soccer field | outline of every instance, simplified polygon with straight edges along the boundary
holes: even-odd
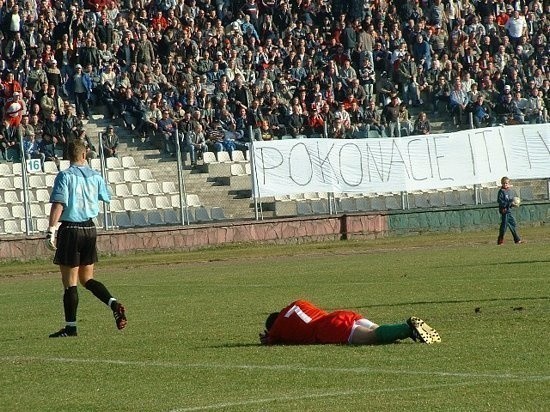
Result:
[[[496,231],[307,244],[226,247],[202,251],[101,258],[95,274],[127,308],[129,324],[123,332],[117,331],[109,309],[80,286],[79,337],[50,339],[46,336],[63,326],[60,279],[55,266],[49,262],[0,263],[0,411],[347,411],[446,410],[463,411],[550,411],[549,321],[550,317],[550,239],[548,227],[521,229],[526,244],[514,246],[509,234],[505,246],[496,246]],[[308,299],[326,310],[352,309],[379,323],[398,323],[413,315],[421,317],[441,333],[442,344],[424,345],[409,341],[383,346],[259,346],[258,335],[268,314],[299,298]]]

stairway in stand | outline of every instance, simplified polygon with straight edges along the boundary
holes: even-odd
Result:
[[[150,169],[155,179],[159,182],[174,182],[178,187],[178,175],[176,158],[164,155],[160,150],[145,142],[134,132],[124,127],[121,119],[109,120],[102,114],[93,114],[86,125],[86,132],[97,148],[99,144],[98,134],[105,131],[108,125],[112,124],[119,139],[119,158],[130,156],[134,158],[137,167]],[[222,207],[225,215],[229,219],[248,219],[254,217],[254,209],[252,199],[248,198],[237,197],[232,194],[230,186],[220,185],[217,179],[212,178],[200,168],[191,169],[187,163],[182,171],[185,189],[188,194],[194,194],[198,195],[202,204],[207,207]]]

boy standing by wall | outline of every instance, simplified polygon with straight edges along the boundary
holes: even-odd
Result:
[[[501,216],[501,221],[498,239],[497,240],[497,244],[499,245],[503,244],[506,231],[509,228],[515,243],[518,244],[523,243],[516,230],[516,222],[511,212],[511,208],[514,207],[513,199],[514,193],[511,189],[512,186],[508,177],[502,177],[501,182],[501,187],[498,192],[497,199],[499,207],[499,211]]]

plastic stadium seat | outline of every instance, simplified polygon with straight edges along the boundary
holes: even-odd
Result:
[[[233,150],[233,161],[236,162],[243,162],[245,161],[245,157],[243,151],[239,150],[235,150],[234,152]]]
[[[123,200],[123,204],[124,210],[129,211],[134,211],[139,210],[139,206],[135,198],[124,198]]]
[[[204,152],[203,155],[203,161],[205,164],[216,163],[218,162],[214,153],[212,152]]]
[[[230,167],[231,176],[239,176],[246,175],[243,165],[238,163],[233,163],[235,164],[231,164]]]
[[[217,158],[218,162],[223,163],[227,163],[231,162],[231,158],[230,157],[229,152],[223,151],[217,153]]]
[[[195,216],[195,220],[198,222],[207,222],[212,220],[211,216],[208,209],[202,206],[194,208]]]
[[[114,225],[115,225],[122,228],[128,228],[133,226],[133,225],[129,217],[128,213],[121,211],[120,212],[116,212],[112,214],[113,221]]]
[[[124,169],[123,172],[123,180],[126,182],[137,182],[141,181],[141,179],[138,173],[135,169]]]
[[[178,190],[174,182],[162,182],[162,192],[165,194],[169,194],[178,193]]]
[[[159,195],[163,194],[163,192],[158,182],[147,182],[146,185],[146,190],[149,195]]]
[[[0,176],[9,176],[13,175],[13,171],[11,166],[8,164],[4,163],[0,163]]]
[[[61,160],[58,162],[60,162],[59,166],[59,170],[65,170],[69,168],[70,166],[70,161],[68,160]]]
[[[212,220],[226,220],[227,218],[225,215],[223,208],[219,207],[212,207],[210,213],[211,211],[211,216]]]
[[[121,160],[122,167],[125,168],[136,168],[138,167],[135,162],[135,159],[131,156],[123,156]]]
[[[42,205],[36,203],[32,203],[30,206],[30,216],[33,217],[45,217],[44,207],[43,209]]]
[[[170,203],[171,207],[176,208],[180,208],[180,206],[182,202],[180,198],[179,194],[173,194],[169,196],[170,200]],[[183,203],[185,206],[185,196],[183,199]]]
[[[111,200],[109,204],[109,209],[111,212],[115,212],[124,211],[123,205],[122,204],[120,200],[116,199],[111,199]]]
[[[312,209],[312,213],[317,215],[318,214],[327,214],[329,211],[328,205],[328,201],[325,199],[318,199],[314,200],[311,200],[310,203]]]
[[[0,177],[0,188],[4,190],[11,190],[15,189],[14,182],[14,176],[7,176],[3,177]]]
[[[309,215],[313,214],[312,206],[310,202],[305,200],[301,200],[303,201],[298,201],[296,202],[296,206],[297,214],[302,216],[305,215]]]
[[[250,163],[245,163],[245,173],[248,175],[252,174],[251,173],[251,167]]]
[[[49,219],[47,218],[37,218],[35,224],[35,230],[41,232],[46,232],[49,226]]]
[[[46,187],[50,188],[53,187],[55,180],[55,179],[57,175],[51,174],[46,174],[45,177],[45,181]]]
[[[25,217],[25,211],[23,206],[21,205],[12,205],[11,210],[11,216],[14,218],[20,219],[24,219]]]
[[[13,186],[17,189],[23,189],[23,177],[21,176],[17,176],[17,175],[13,177]]]
[[[12,217],[12,215],[9,207],[7,206],[0,206],[0,219],[11,219]]]
[[[7,204],[16,204],[20,203],[20,199],[18,195],[18,192],[14,190],[5,190],[3,194],[3,202]],[[2,217],[1,214],[0,217]]]
[[[118,169],[122,169],[122,165],[120,161],[117,157],[109,157],[105,159],[107,169],[111,170]]]
[[[319,196],[317,192],[306,192],[303,194],[304,198],[304,199],[315,200],[315,199],[319,199]]]
[[[90,167],[93,169],[97,171],[101,171],[101,159],[99,158],[92,158],[94,159],[90,159]]]
[[[131,190],[132,195],[137,196],[147,196],[148,194],[146,190],[144,185],[141,183],[132,183],[130,192]]]
[[[197,194],[187,194],[187,196],[185,197],[187,204],[187,206],[201,206],[202,203],[201,202]]]
[[[119,183],[114,185],[115,195],[122,198],[129,197],[131,196],[131,192],[129,191],[128,186],[124,183]]]
[[[355,198],[349,198],[340,198],[338,203],[339,205],[339,211],[348,212],[354,212],[358,211]]]
[[[124,181],[122,176],[120,172],[111,170],[112,171],[107,171],[107,181],[110,183],[123,183]]]
[[[164,212],[164,220],[165,224],[181,224],[181,217],[180,212],[179,210],[169,209],[165,209]]]
[[[50,203],[45,203],[43,204],[44,210],[44,214],[45,216],[49,216],[50,214],[52,204]]]
[[[20,221],[17,219],[10,219],[8,220],[4,220],[4,225],[3,232],[7,234],[17,234],[22,233]]]
[[[36,196],[35,192],[31,187],[27,193],[28,198],[26,199],[30,202],[36,202]],[[25,194],[21,193],[21,198],[24,199],[24,195]]]
[[[152,201],[150,197],[142,197],[140,198],[139,199],[139,208],[142,210],[152,210],[156,209],[156,208]]]
[[[23,172],[22,171],[22,164],[20,163],[13,163],[12,166],[12,172],[11,174],[19,176],[21,176]]]
[[[151,210],[147,212],[147,219],[150,225],[158,226],[159,225],[165,225],[164,214],[160,211],[155,210]]]
[[[171,201],[167,196],[161,195],[155,195],[154,198],[154,203],[157,209],[171,209],[172,207]]]
[[[32,188],[43,188],[47,187],[45,181],[45,177],[42,175],[40,175],[33,174],[28,177],[29,181],[29,187]]]
[[[58,172],[57,166],[55,162],[51,161],[45,161],[43,164],[43,168],[45,173],[53,174],[57,174]]]
[[[144,181],[154,181],[156,180],[152,174],[151,170],[149,169],[141,169],[140,167],[139,172],[139,180]]]
[[[137,227],[144,227],[149,225],[146,212],[142,211],[129,211],[129,214],[131,225]]]

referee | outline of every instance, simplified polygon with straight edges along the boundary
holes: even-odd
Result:
[[[77,336],[77,322],[78,292],[77,287],[78,281],[99,299],[111,308],[118,329],[123,330],[127,323],[124,306],[114,298],[103,284],[93,278],[94,265],[97,261],[96,236],[96,229],[92,219],[99,214],[99,200],[110,202],[110,196],[105,182],[100,174],[88,167],[86,159],[86,146],[82,140],[76,139],[68,144],[68,155],[72,165],[66,170],[59,172],[55,180],[50,199],[52,205],[49,220],[49,227],[46,239],[47,248],[55,251],[54,263],[59,265],[64,289],[63,304],[66,324],[64,328],[48,336],[52,338]],[[55,231],[59,221],[60,223],[56,239]]]

